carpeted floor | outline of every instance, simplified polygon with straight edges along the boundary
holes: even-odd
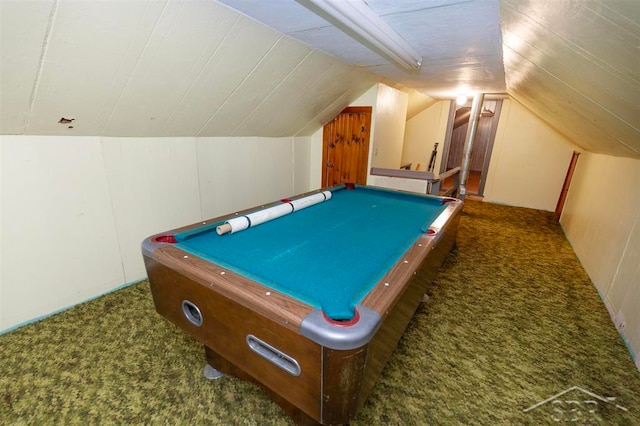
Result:
[[[597,293],[571,249],[552,213],[467,201],[461,220],[457,248],[449,255],[436,281],[428,290],[429,299],[419,309],[354,425],[495,424],[550,424],[563,423],[640,424],[640,375]],[[270,401],[259,387],[230,377],[208,382],[202,375],[204,356],[202,346],[155,313],[147,282],[142,282],[0,336],[0,424],[50,425],[57,424],[285,425],[290,423],[278,406]],[[555,399],[536,405],[558,394]]]

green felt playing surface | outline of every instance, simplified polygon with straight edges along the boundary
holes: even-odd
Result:
[[[358,186],[353,190],[345,189],[334,190],[330,200],[237,233],[218,236],[213,225],[176,235],[177,246],[186,251],[212,261],[276,290],[301,300],[324,311],[332,319],[352,319],[354,308],[370,290],[399,259],[444,209],[440,198],[409,194]]]

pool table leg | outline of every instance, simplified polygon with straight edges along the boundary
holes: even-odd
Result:
[[[224,376],[224,374],[213,367],[211,365],[207,364],[203,369],[203,373],[204,377],[210,380],[214,380]]]

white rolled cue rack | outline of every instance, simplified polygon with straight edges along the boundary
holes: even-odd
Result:
[[[332,198],[332,191],[324,191],[318,193],[297,199],[285,201],[281,204],[236,217],[226,220],[223,224],[216,227],[217,234],[221,235],[238,232],[264,223],[326,201]]]

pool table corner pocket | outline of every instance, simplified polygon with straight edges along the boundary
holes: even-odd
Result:
[[[352,325],[346,326],[327,321],[321,310],[315,310],[308,314],[302,321],[300,328],[300,333],[304,336],[321,345],[332,349],[343,350],[354,349],[363,346],[369,342],[380,326],[381,322],[381,317],[379,313],[374,310],[358,304],[356,308],[360,316],[359,321]]]

